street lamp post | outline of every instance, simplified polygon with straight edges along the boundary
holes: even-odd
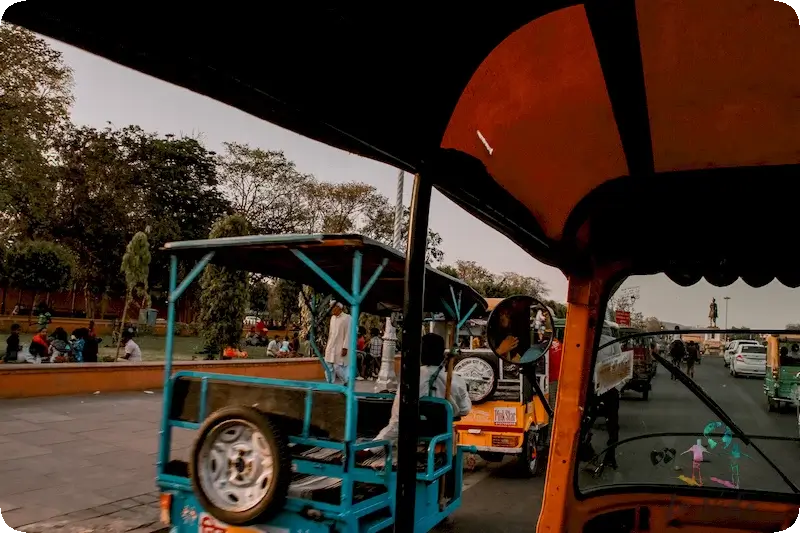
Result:
[[[375,392],[381,392],[385,390],[396,390],[398,383],[395,371],[395,360],[397,340],[395,324],[394,325],[391,318],[386,318],[381,365],[378,378],[375,384]],[[403,202],[404,173],[401,169],[398,174],[394,223],[393,245],[396,250],[402,251],[402,223],[404,207]]]
[[[725,324],[726,334],[725,333],[726,342],[729,338],[729,333],[727,332],[728,326],[728,303],[731,298],[729,296],[725,296],[724,298],[725,302]]]

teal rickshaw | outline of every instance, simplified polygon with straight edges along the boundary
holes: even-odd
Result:
[[[326,382],[296,381],[190,371],[172,372],[172,351],[176,301],[209,263],[293,280],[322,292],[332,292],[351,307],[350,353],[354,353],[359,312],[383,314],[400,311],[404,294],[404,257],[392,248],[358,235],[286,235],[282,236],[253,236],[170,243],[164,247],[171,257],[163,416],[156,478],[162,493],[162,519],[177,533],[265,532],[374,533],[392,529],[395,523],[396,459],[390,442],[372,440],[389,420],[394,395],[357,392],[355,358],[350,357],[348,386]],[[416,466],[415,532],[428,532],[461,505],[463,452],[474,450],[454,445],[452,405],[444,399],[420,399]],[[424,311],[447,313],[456,324],[456,332],[474,312],[485,313],[487,303],[468,285],[428,267],[425,274]],[[196,439],[188,462],[171,458],[171,432],[177,428],[196,430]],[[182,283],[177,279],[179,259],[197,262]],[[361,452],[377,446],[382,451],[365,458]]]

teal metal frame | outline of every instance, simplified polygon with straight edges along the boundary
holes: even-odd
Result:
[[[345,385],[328,382],[311,382],[189,371],[173,372],[174,329],[177,300],[214,258],[214,252],[205,254],[179,284],[177,255],[170,257],[169,293],[165,350],[166,354],[163,404],[157,464],[157,483],[164,491],[171,491],[181,506],[199,508],[188,479],[165,471],[170,458],[172,428],[198,430],[206,417],[209,384],[217,381],[299,389],[305,391],[305,415],[301,435],[289,437],[289,443],[339,450],[345,455],[344,464],[326,464],[295,458],[292,469],[298,473],[342,479],[339,504],[327,503],[290,497],[274,525],[314,532],[304,514],[309,509],[315,509],[327,520],[341,523],[346,531],[359,531],[359,520],[378,509],[389,508],[392,516],[370,525],[368,531],[376,531],[393,524],[397,476],[393,470],[392,445],[387,441],[357,442],[358,397],[380,398],[390,401],[394,395],[355,392],[358,320],[362,302],[380,277],[389,260],[385,258],[362,287],[361,281],[362,253],[358,250],[353,252],[351,286],[349,292],[299,249],[291,251],[305,265],[319,276],[351,309],[350,337],[348,347],[348,379]],[[312,438],[310,424],[314,391],[342,393],[346,399],[345,431],[343,442]],[[424,471],[416,473],[418,482],[430,485],[441,483],[445,474],[456,467],[455,481],[460,488],[464,448],[460,448],[456,455],[448,454],[445,463],[436,467],[434,455],[438,443],[453,447],[453,410],[448,400],[426,397],[423,401],[441,404],[446,412],[447,432],[422,440],[428,443],[427,465]],[[199,380],[201,384],[197,422],[170,419],[173,389],[177,379]],[[427,531],[461,504],[461,490],[456,491],[456,498],[443,508],[439,507],[437,489],[435,501],[419,501],[421,515],[415,531]],[[357,466],[355,460],[356,452],[377,446],[384,448],[386,454],[385,465],[379,470]],[[458,323],[457,330],[461,328],[478,304],[474,304],[462,317],[460,292],[457,298],[451,285],[452,303],[442,300],[445,309]],[[386,492],[357,503],[353,501],[354,486],[356,482],[385,485]],[[316,343],[312,343],[315,354],[322,364],[329,381],[332,373]],[[317,306],[312,301],[313,332],[319,319]],[[174,525],[182,511],[173,508],[169,511]],[[186,527],[173,526],[173,532],[182,533],[198,526]],[[421,490],[416,493],[418,498],[426,497],[430,490]]]
[[[311,298],[306,298],[303,292],[304,301],[312,316],[312,322],[309,331],[309,343],[312,350],[322,365],[326,377],[326,381],[332,383],[334,380],[334,375],[333,368],[329,365],[325,359],[324,354],[322,354],[316,341],[317,328],[321,320],[325,315],[320,312],[325,310],[326,303],[330,302],[330,298],[323,299],[318,307],[314,294]]]

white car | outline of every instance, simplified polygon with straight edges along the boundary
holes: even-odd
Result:
[[[723,355],[724,367],[729,368],[732,359],[738,351],[739,347],[746,345],[751,345],[760,346],[760,342],[753,340],[736,340],[729,343],[725,348]]]
[[[747,344],[742,344],[737,348],[737,352],[732,356],[730,367],[730,372],[733,377],[746,376],[753,376],[764,377],[766,374],[766,362],[767,350],[766,346]]]

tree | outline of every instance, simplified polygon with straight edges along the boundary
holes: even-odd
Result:
[[[493,274],[489,270],[473,261],[457,261],[455,265],[449,265],[440,266],[439,270],[463,281],[471,286],[480,294],[486,298],[505,298],[516,295],[528,295],[541,300],[547,296],[549,292],[544,282],[538,278],[526,276],[511,272],[505,272],[500,275]]]
[[[48,236],[68,246],[79,259],[74,281],[84,292],[87,314],[92,317],[94,305],[107,294],[125,294],[126,288],[119,270],[125,252],[136,227],[145,227],[145,224],[134,225],[131,214],[133,206],[137,205],[136,192],[132,187],[131,170],[133,166],[124,152],[119,133],[109,128],[100,130],[88,127],[68,128],[56,145],[57,160],[51,172],[52,186],[49,194],[54,202],[47,225]]]
[[[0,97],[0,208],[5,224],[18,225],[18,218],[25,217],[27,238],[46,238],[46,230],[41,227],[53,204],[52,197],[41,192],[51,190],[48,173],[47,152],[68,121],[70,104],[73,100],[71,92],[73,80],[71,69],[64,63],[60,52],[55,51],[41,38],[26,29],[5,23],[0,26]]]
[[[127,246],[121,265],[121,270],[124,274],[126,285],[126,297],[119,329],[118,339],[115,356],[115,362],[118,358],[122,339],[122,333],[127,317],[128,309],[134,296],[140,293],[143,297],[142,307],[148,307],[149,292],[148,281],[151,256],[147,234],[143,232],[137,232]]]
[[[216,221],[232,212],[231,205],[220,190],[221,183],[218,174],[218,159],[215,153],[209,150],[198,140],[190,137],[177,137],[169,134],[162,137],[146,132],[137,127],[131,126],[120,131],[121,144],[131,167],[131,187],[135,204],[131,216],[134,227],[151,227],[150,236],[153,246],[160,247],[170,241],[203,239],[208,235]],[[154,263],[155,270],[151,276],[151,286],[165,293],[168,286],[168,258],[165,253],[156,257]]]
[[[260,318],[263,318],[268,313],[270,301],[270,286],[269,281],[262,276],[257,274],[251,274],[249,285],[249,303],[250,311]]]
[[[200,283],[201,288],[199,321],[201,334],[205,340],[208,347],[212,347],[220,355],[226,346],[237,346],[241,338],[243,321],[248,304],[248,272],[232,269],[211,264],[207,266]],[[216,238],[250,235],[250,228],[246,219],[240,215],[230,215],[217,222],[212,229],[209,238]]]
[[[743,326],[741,327],[737,327],[733,326],[730,330],[736,330],[736,333],[731,333],[729,336],[729,340],[751,340],[756,337],[751,333],[749,333],[750,329],[751,328]]]
[[[459,260],[453,265],[443,265],[439,267],[439,270],[463,281],[472,287],[484,297],[488,297],[488,291],[495,283],[494,275],[487,269],[479,265],[474,261],[463,261]]]
[[[362,234],[370,222],[370,216],[388,201],[373,186],[358,182],[338,183],[316,182],[307,187],[306,201],[308,210],[307,227],[308,232],[343,233],[353,232]]]
[[[566,319],[567,315],[567,304],[553,300],[543,300],[543,303],[554,311],[554,318],[562,319]]]
[[[0,314],[6,314],[6,302],[9,285],[8,268],[8,251],[5,245],[0,244],[0,289],[3,293],[2,300],[0,303]]]
[[[644,321],[644,327],[645,331],[650,332],[657,332],[662,331],[663,325],[659,319],[655,317],[647,317]]]
[[[272,285],[270,293],[271,311],[272,318],[282,325],[288,327],[293,320],[299,319],[300,312],[298,296],[300,292],[301,288],[297,283],[289,280],[277,279]]]
[[[51,215],[47,227],[50,236],[70,247],[80,259],[76,281],[84,289],[87,305],[106,295],[126,293],[117,268],[128,243],[138,228],[150,227],[148,236],[151,247],[160,247],[168,241],[206,238],[214,222],[231,209],[218,189],[215,155],[195,139],[168,135],[161,137],[135,126],[120,129],[69,128],[56,145],[57,157],[51,170],[53,207],[46,211]],[[168,256],[161,254],[152,258],[149,286],[157,293],[167,292]],[[184,299],[190,301],[197,287],[192,287]]]
[[[364,234],[389,245],[393,245],[395,208],[384,196],[381,204],[372,212],[368,214],[368,222],[364,229]],[[427,239],[426,259],[427,263],[437,265],[443,260],[444,254],[441,249],[442,239],[440,234],[429,228]],[[401,250],[404,254],[407,243],[410,215],[409,208],[404,208],[401,223]]]
[[[255,232],[262,234],[290,233],[296,231],[308,219],[308,213],[304,203],[308,193],[307,188],[314,186],[315,181],[313,176],[300,173],[293,162],[287,159],[282,151],[272,151],[253,148],[245,144],[233,143],[224,143],[226,153],[221,157],[219,170],[222,185],[234,211],[247,219]]]
[[[786,330],[796,331],[800,331],[800,323],[787,323],[785,327]]]
[[[20,289],[34,291],[34,297],[31,305],[32,309],[40,292],[54,292],[68,288],[72,278],[75,263],[74,258],[70,251],[60,244],[48,241],[38,240],[19,241],[9,248],[7,255],[7,271],[10,282]]]
[[[631,327],[637,329],[641,330],[645,330],[647,326],[646,320],[642,312],[631,312],[630,323]]]

